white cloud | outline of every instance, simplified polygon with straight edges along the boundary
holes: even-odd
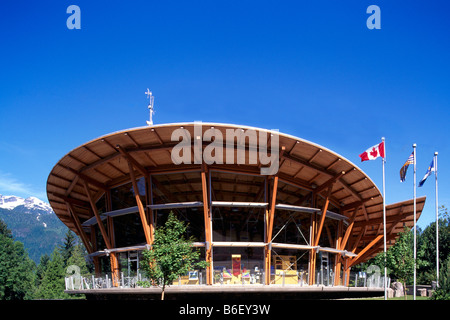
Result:
[[[15,178],[9,173],[5,173],[0,171],[0,194],[5,195],[13,195],[27,198],[28,197],[33,196],[45,201],[47,201],[47,196],[45,192],[39,191],[35,189],[32,185],[23,183],[19,181]]]

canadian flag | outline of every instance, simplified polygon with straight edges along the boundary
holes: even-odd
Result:
[[[383,158],[385,157],[385,153],[384,142],[385,141],[381,142],[381,143],[371,147],[361,154],[358,156],[361,158],[361,162],[369,160],[373,160],[381,156]]]

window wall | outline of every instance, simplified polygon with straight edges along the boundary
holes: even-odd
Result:
[[[162,205],[172,203],[185,203],[176,208],[168,209],[153,209],[154,224],[157,228],[165,224],[170,212],[187,225],[186,238],[191,239],[199,245],[204,260],[206,247],[212,245],[213,284],[264,284],[265,218],[266,212],[269,208],[273,179],[256,175],[212,170],[207,173],[207,195],[211,214],[212,244],[205,244],[205,227],[203,202],[203,194],[200,171],[152,175],[152,187],[150,204],[146,199],[146,179],[141,177],[138,181],[139,196],[144,206],[148,204]],[[311,208],[314,200],[310,191],[280,180],[278,185],[276,203],[296,206],[296,210],[282,209],[275,209],[272,237],[269,241],[275,244],[295,245],[295,248],[272,247],[271,257],[270,284],[307,284],[309,277],[308,270],[311,251],[311,223],[314,212],[299,207]],[[143,245],[146,241],[139,213],[138,211],[112,217],[115,247],[119,248]],[[136,206],[135,190],[130,182],[110,189],[110,197],[102,196],[97,202],[97,207],[100,214],[107,212],[109,208],[113,211]],[[332,285],[335,260],[335,253],[318,251],[315,274],[316,283]],[[332,218],[326,217],[319,243],[320,247],[335,248],[339,221]],[[129,276],[139,268],[138,262],[140,253],[136,251],[135,257],[131,252],[120,253],[120,270]],[[97,224],[93,228],[96,234],[98,250],[103,250],[105,246]],[[196,275],[187,275],[179,281],[183,284],[198,284],[202,281],[193,281]],[[182,207],[189,202],[200,202],[200,207]],[[320,207],[323,201],[319,197],[315,206]],[[329,210],[338,211],[330,203]]]
[[[264,279],[263,275],[264,269],[264,248],[260,247],[213,247],[214,274],[213,279],[214,284],[260,284],[264,283]]]

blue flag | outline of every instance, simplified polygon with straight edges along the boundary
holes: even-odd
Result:
[[[418,186],[421,187],[422,187],[429,175],[433,172],[435,172],[435,159],[434,157],[424,176],[420,182]]]

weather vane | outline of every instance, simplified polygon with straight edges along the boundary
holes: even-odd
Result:
[[[150,120],[145,122],[150,126],[154,124],[153,123],[152,117],[155,112],[154,111],[154,97],[148,87],[147,90],[145,93],[147,96],[147,97],[149,100],[148,108],[150,112]]]

